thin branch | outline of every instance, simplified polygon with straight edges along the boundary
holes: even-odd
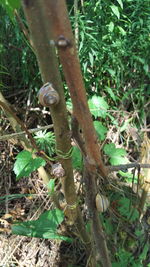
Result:
[[[135,163],[131,163],[129,164],[124,164],[113,166],[108,166],[106,167],[110,170],[109,171],[113,172],[114,171],[125,170],[131,168],[150,168],[150,164],[145,164]]]
[[[22,135],[26,134],[26,133],[25,131],[21,131],[23,132],[14,133],[2,136],[0,136],[0,141],[3,141],[8,140],[14,138],[12,139],[19,138],[21,134]],[[41,126],[40,128],[29,129],[28,131],[31,133],[39,132],[39,131],[53,128],[53,124],[45,126]]]

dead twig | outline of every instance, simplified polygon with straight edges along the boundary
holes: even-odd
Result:
[[[107,166],[107,168],[108,168],[110,172],[122,170],[125,170],[131,168],[150,168],[150,164],[141,164],[136,162],[136,163],[123,164],[119,165],[111,166]]]
[[[21,134],[22,135],[26,134],[26,133],[25,131],[21,131],[21,132],[9,134],[8,135],[0,136],[0,141],[3,141],[8,140],[14,138],[12,139],[16,138],[19,138]],[[53,124],[45,126],[41,126],[40,128],[29,129],[28,131],[31,133],[39,132],[39,131],[53,128]]]

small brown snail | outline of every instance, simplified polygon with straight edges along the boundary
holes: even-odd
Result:
[[[57,47],[65,48],[71,46],[71,42],[62,35],[60,35],[55,43]]]
[[[44,84],[40,89],[38,95],[39,100],[40,104],[46,107],[50,107],[49,106],[58,104],[59,100],[59,96],[57,92],[53,87],[51,83],[47,82],[49,83]]]
[[[65,172],[61,164],[59,163],[55,163],[57,164],[53,164],[52,167],[51,174],[58,178],[60,178],[64,176],[65,174]]]
[[[107,197],[101,194],[97,194],[96,197],[95,201],[96,203],[96,207],[99,212],[105,212],[109,206],[109,201]]]

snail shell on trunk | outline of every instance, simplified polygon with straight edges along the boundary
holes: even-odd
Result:
[[[49,106],[58,104],[59,100],[59,96],[57,92],[53,87],[51,83],[47,82],[49,83],[44,84],[40,89],[38,95],[39,100],[40,104],[46,107],[50,107]]]
[[[96,207],[99,212],[105,212],[109,206],[109,201],[107,197],[101,194],[97,194],[96,197],[95,201],[96,203]]]

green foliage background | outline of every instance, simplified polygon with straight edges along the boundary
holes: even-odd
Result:
[[[68,1],[68,6],[73,27],[75,26],[74,23],[76,17],[79,29],[79,41],[78,45],[80,61],[84,76],[87,91],[89,96],[96,92],[99,95],[105,95],[109,97],[109,102],[120,102],[120,99],[126,106],[126,101],[130,107],[129,99],[132,93],[137,108],[144,107],[145,100],[150,94],[150,87],[149,83],[150,75],[149,69],[150,55],[150,7],[149,0],[118,0],[114,1],[110,0],[94,0],[92,1],[83,1],[83,7],[80,1],[77,13],[74,16],[73,9],[73,1]],[[35,56],[24,36],[20,31],[20,28],[12,16],[8,16],[9,9],[7,13],[0,5],[1,25],[0,54],[1,56],[1,76],[0,80],[1,90],[12,92],[18,92],[18,90],[23,90],[23,96],[28,97],[29,92],[35,92],[39,87],[40,81],[40,77],[36,61]],[[22,11],[20,11],[21,16],[25,23]],[[3,4],[8,1],[3,0],[0,4]],[[18,7],[18,1],[14,1]]]

